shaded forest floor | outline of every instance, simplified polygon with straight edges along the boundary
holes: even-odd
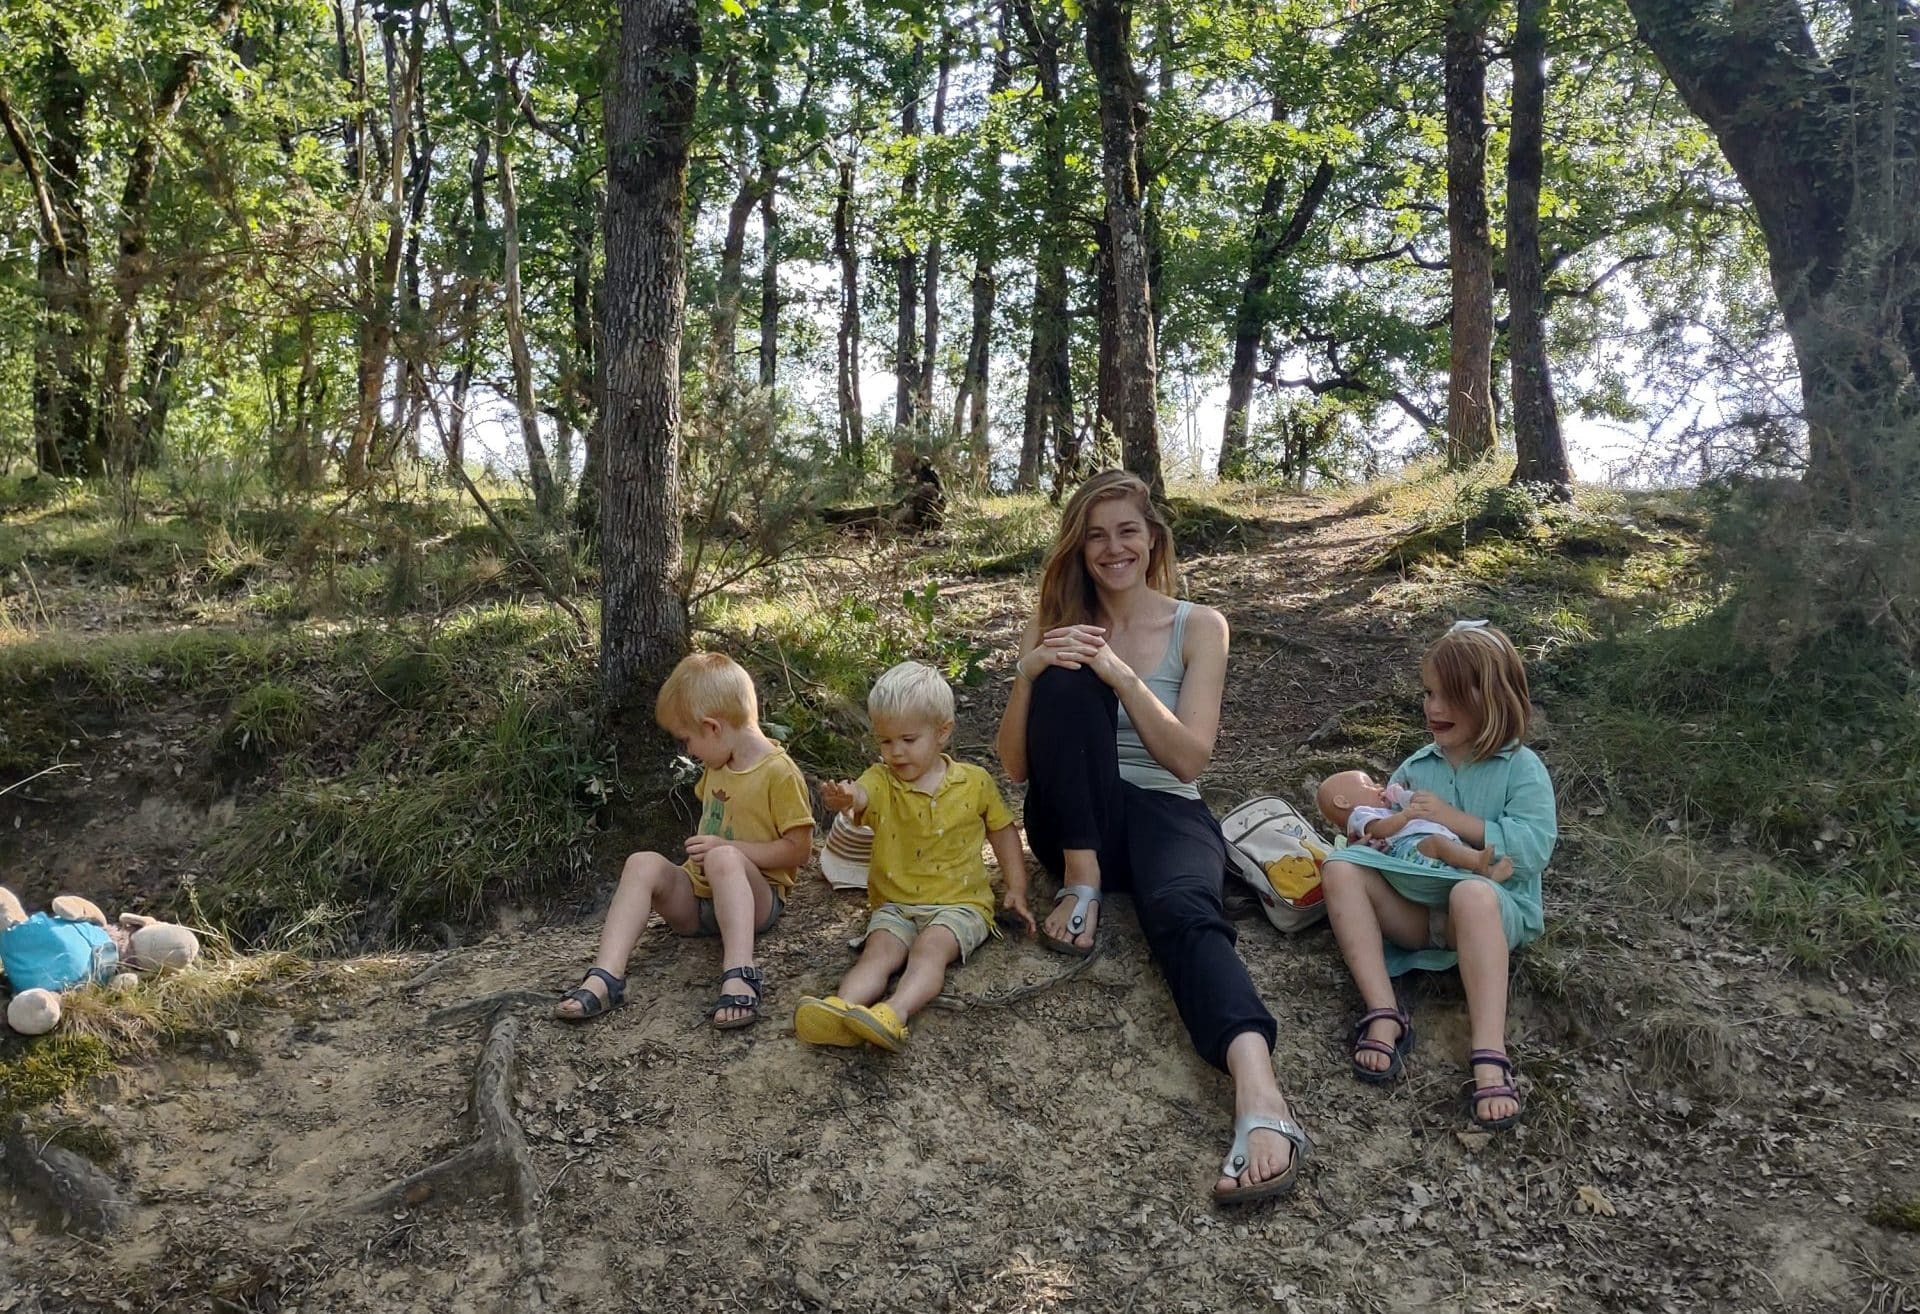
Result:
[[[1920,1306],[1920,1262],[1912,1237],[1869,1220],[1876,1206],[1920,1194],[1913,988],[1842,957],[1810,970],[1736,914],[1749,856],[1616,816],[1606,782],[1584,769],[1581,732],[1545,689],[1541,745],[1561,784],[1564,838],[1548,880],[1550,934],[1517,961],[1511,1042],[1529,1099],[1523,1127],[1494,1139],[1470,1132],[1460,1095],[1467,1035],[1457,981],[1417,979],[1411,993],[1420,1043],[1397,1089],[1363,1088],[1346,1073],[1345,1026],[1357,1005],[1325,930],[1283,940],[1239,897],[1240,948],[1281,1024],[1276,1065],[1318,1153],[1291,1199],[1230,1214],[1207,1200],[1230,1127],[1226,1082],[1193,1056],[1124,899],[1111,905],[1102,956],[1077,974],[1030,942],[997,943],[949,980],[958,1007],[927,1012],[904,1055],[807,1051],[790,1034],[792,1001],[837,979],[861,902],[808,877],[761,957],[773,983],[771,1016],[747,1032],[716,1034],[701,1023],[718,976],[712,946],[653,933],[635,956],[627,1008],[583,1029],[547,1021],[543,1000],[575,980],[597,933],[588,903],[500,906],[490,933],[450,950],[350,957],[263,991],[242,1015],[39,1115],[46,1134],[93,1144],[132,1203],[132,1222],[107,1248],[75,1237],[14,1199],[0,1243],[0,1310],[361,1310],[622,1309],[1900,1311]],[[1257,790],[1295,797],[1328,768],[1359,762],[1384,770],[1418,741],[1413,689],[1420,646],[1446,619],[1524,603],[1510,587],[1437,566],[1377,569],[1409,524],[1393,501],[1280,497],[1189,518],[1188,589],[1235,625],[1224,730],[1205,788],[1217,812]],[[79,784],[56,776],[0,817],[9,879],[38,893],[71,886],[123,907],[177,883],[201,832],[225,825],[233,795],[204,785],[205,708],[174,696],[99,717]],[[938,597],[989,677],[963,694],[958,753],[983,762],[1033,567],[944,575]],[[520,1198],[477,1172],[362,1209],[366,1195],[462,1148],[485,1111],[472,1083],[484,1044],[518,1034],[508,1106],[525,1134],[534,1178]],[[457,1009],[507,991],[497,1008]]]

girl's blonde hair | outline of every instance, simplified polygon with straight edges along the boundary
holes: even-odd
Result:
[[[1102,503],[1123,499],[1129,500],[1144,518],[1151,539],[1145,581],[1155,590],[1172,597],[1178,590],[1178,575],[1171,530],[1153,503],[1148,484],[1123,470],[1106,470],[1087,479],[1070,498],[1063,513],[1059,533],[1044,565],[1037,614],[1042,632],[1064,625],[1088,623],[1093,619],[1097,602],[1095,587],[1085,568],[1084,551],[1093,508]]]
[[[666,728],[686,728],[709,716],[739,730],[757,721],[757,698],[752,679],[744,669],[723,653],[698,651],[681,660],[660,687],[656,701],[656,721]]]
[[[1527,673],[1519,654],[1504,632],[1488,624],[1461,622],[1435,642],[1422,658],[1423,678],[1454,707],[1469,711],[1479,728],[1470,746],[1470,760],[1480,761],[1525,738],[1531,713]]]

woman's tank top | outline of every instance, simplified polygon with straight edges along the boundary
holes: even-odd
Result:
[[[1181,781],[1157,761],[1144,746],[1123,704],[1119,708],[1117,739],[1119,769],[1122,779],[1136,787],[1197,800],[1201,796],[1195,785]],[[1144,677],[1145,684],[1170,711],[1176,711],[1185,671],[1183,652],[1184,631],[1193,603],[1183,600],[1178,602],[1167,650],[1158,666]]]

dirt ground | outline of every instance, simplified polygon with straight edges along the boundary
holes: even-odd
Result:
[[[1420,1043],[1398,1088],[1362,1087],[1347,1074],[1344,1027],[1357,1005],[1325,930],[1283,939],[1237,897],[1242,952],[1280,1023],[1276,1067],[1316,1152],[1292,1198],[1227,1213],[1207,1199],[1231,1126],[1227,1084],[1192,1054],[1124,898],[1110,904],[1101,956],[1083,971],[1025,941],[994,943],[948,982],[958,1006],[924,1013],[906,1054],[807,1050],[790,1032],[793,1001],[836,980],[862,905],[809,875],[761,956],[772,983],[770,1017],[746,1032],[716,1033],[702,1024],[719,966],[714,946],[653,932],[634,958],[627,1007],[586,1028],[553,1023],[530,995],[436,1021],[434,1010],[511,991],[549,996],[578,978],[597,928],[512,915],[483,943],[438,955],[367,961],[283,1012],[266,1013],[218,1047],[131,1076],[71,1117],[107,1131],[123,1150],[113,1171],[135,1207],[124,1234],[102,1247],[11,1201],[0,1243],[0,1312],[83,1310],[419,1311],[563,1310],[1342,1311],[1899,1311],[1920,1309],[1920,1246],[1866,1219],[1876,1201],[1920,1193],[1915,993],[1850,969],[1803,976],[1714,915],[1660,916],[1622,890],[1609,842],[1573,824],[1547,880],[1553,931],[1518,964],[1511,1041],[1529,1101],[1521,1129],[1495,1138],[1470,1131],[1461,1098],[1466,1019],[1456,980],[1416,980],[1410,992]],[[1313,744],[1340,751],[1328,719],[1402,678],[1434,618],[1400,607],[1357,567],[1389,526],[1301,499],[1281,505],[1257,546],[1193,562],[1191,592],[1228,612],[1237,636],[1212,801],[1218,809],[1256,788],[1297,795]],[[501,1018],[518,1037],[510,1110],[527,1139],[535,1179],[521,1201],[480,1172],[365,1209],[357,1202],[475,1138],[475,1065]],[[961,752],[981,761],[1000,695],[992,684],[964,702]],[[1009,644],[1025,585],[982,582],[999,650]],[[137,825],[135,804],[97,830]]]

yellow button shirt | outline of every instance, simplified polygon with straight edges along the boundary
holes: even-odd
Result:
[[[982,768],[945,758],[946,772],[932,795],[899,780],[883,765],[872,766],[859,778],[869,800],[861,821],[875,831],[868,889],[870,907],[891,903],[975,906],[991,923],[995,908],[982,850],[986,834],[1014,824],[1012,816],[991,776]]]

